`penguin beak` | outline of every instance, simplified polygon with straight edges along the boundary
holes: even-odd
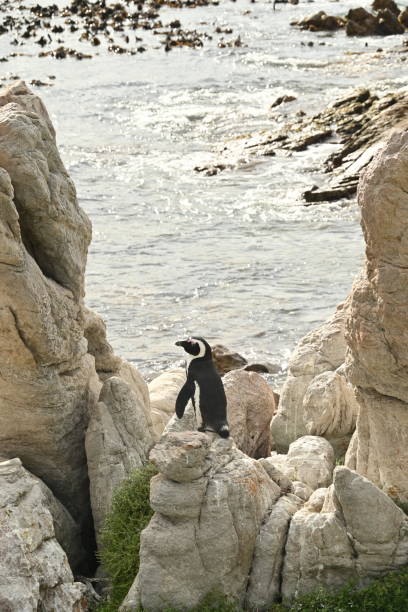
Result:
[[[178,346],[182,346],[183,344],[183,342],[182,341],[179,341],[175,342],[175,345]]]

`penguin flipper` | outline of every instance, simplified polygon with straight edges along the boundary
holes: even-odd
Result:
[[[175,408],[177,417],[181,419],[183,415],[188,402],[192,398],[194,398],[195,388],[194,381],[188,379],[181,389],[177,397],[176,402]]]

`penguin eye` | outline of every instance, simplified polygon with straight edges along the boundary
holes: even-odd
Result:
[[[189,343],[195,345],[193,344],[197,344],[197,341],[190,337],[189,339],[188,337],[188,341]]]

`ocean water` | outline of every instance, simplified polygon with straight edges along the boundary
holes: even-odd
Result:
[[[114,55],[78,41],[79,33],[62,35],[66,45],[96,55],[89,60],[38,58],[39,47],[30,39],[22,47],[10,46],[8,37],[0,36],[0,57],[17,50],[26,54],[0,64],[5,82],[15,74],[28,82],[36,78],[53,83],[52,87],[34,88],[42,97],[54,122],[61,155],[76,185],[80,203],[93,222],[93,240],[89,253],[86,281],[86,303],[100,313],[107,322],[109,340],[117,353],[136,364],[147,377],[179,362],[181,355],[174,342],[188,335],[202,335],[212,343],[222,343],[255,362],[267,362],[276,365],[275,386],[281,383],[291,350],[299,339],[326,319],[347,295],[363,260],[364,250],[357,205],[353,200],[304,208],[299,194],[310,185],[322,183],[321,161],[336,147],[336,143],[315,146],[300,154],[255,159],[210,178],[194,171],[194,167],[215,159],[214,150],[227,140],[275,126],[300,110],[312,115],[339,96],[361,86],[382,92],[407,86],[405,54],[391,52],[402,44],[403,36],[359,38],[347,38],[342,30],[334,34],[301,32],[289,23],[318,10],[340,15],[367,2],[302,2],[296,6],[278,4],[275,12],[270,2],[221,1],[219,5],[192,9],[163,9],[160,15],[164,24],[178,18],[185,28],[203,30],[214,36],[199,49],[177,48],[166,54],[157,36],[137,30],[148,50],[138,55]],[[293,94],[297,100],[271,110],[270,105],[282,94]],[[239,35],[244,46],[218,48],[219,39],[232,40]],[[217,26],[233,28],[232,35],[214,33]]]

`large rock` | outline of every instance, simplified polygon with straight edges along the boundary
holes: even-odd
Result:
[[[329,486],[332,480],[332,475],[334,467],[334,452],[330,443],[323,438],[316,436],[303,436],[291,444],[287,454],[284,455],[273,453],[270,458],[264,459],[263,464],[270,463],[284,474],[292,481],[300,481],[309,487],[313,491],[319,488]]]
[[[272,448],[272,438],[270,428],[271,420],[276,408],[274,394],[271,388],[258,373],[236,370],[225,375],[223,381],[227,399],[228,422],[230,427],[230,432],[238,448],[246,454],[257,459],[269,456]]]
[[[83,335],[84,324],[82,306],[86,254],[91,235],[90,222],[78,205],[74,186],[59,156],[52,127],[47,112],[39,99],[29,91],[23,83],[19,83],[0,93],[0,331],[0,455],[7,457],[19,456],[28,469],[44,480],[75,517],[86,522],[89,499],[84,439],[88,410],[94,399],[89,383],[94,371],[93,358],[87,354],[87,343]]]
[[[133,610],[139,603],[147,610],[160,610],[171,606],[184,609],[194,606],[208,593],[217,591],[240,601],[244,599],[258,533],[261,523],[280,494],[280,488],[268,475],[261,465],[235,448],[231,439],[225,440],[214,436],[214,441],[207,435],[198,432],[170,433],[163,437],[151,453],[151,459],[162,472],[151,481],[151,504],[155,512],[149,526],[142,532],[140,554],[140,569],[136,584],[122,607],[123,610]]]
[[[111,377],[106,380],[102,388],[98,404],[92,410],[88,429],[86,435],[86,451],[87,455],[92,509],[97,539],[98,542],[105,518],[111,507],[113,494],[118,485],[134,470],[143,466],[147,461],[149,451],[154,441],[144,409],[143,393],[137,395],[128,384],[118,377]]]
[[[69,612],[77,612],[88,609],[86,598],[86,588],[83,584],[75,582],[65,553],[56,539],[56,523],[59,524],[60,537],[64,540],[67,536],[71,541],[71,545],[66,541],[67,546],[72,546],[75,530],[70,533],[68,513],[62,509],[51,493],[38,479],[33,477],[23,468],[20,460],[15,458],[0,463],[0,609],[9,612],[18,612],[40,610],[47,612],[59,610]]]
[[[339,305],[334,315],[326,322],[316,330],[306,335],[298,344],[290,359],[288,367],[288,375],[283,387],[277,412],[272,421],[271,428],[275,445],[279,452],[286,452],[291,442],[308,433],[304,417],[304,398],[309,386],[315,377],[325,372],[336,370],[344,362],[346,350],[346,344],[344,336],[344,327],[348,309],[348,301],[344,304]]]
[[[386,490],[397,492],[398,496],[408,500],[408,478],[403,467],[407,459],[408,435],[406,426],[408,410],[408,313],[406,307],[408,296],[407,272],[408,262],[407,234],[408,230],[408,131],[394,133],[361,176],[358,199],[361,209],[363,231],[367,246],[365,269],[353,287],[346,336],[350,349],[346,363],[347,375],[351,382],[359,388],[358,395],[360,410],[355,438],[348,458],[356,468]]]
[[[221,376],[233,370],[242,368],[248,364],[247,360],[239,354],[230,350],[226,347],[222,345],[217,344],[212,347],[212,354],[214,363],[217,369]]]
[[[368,480],[345,467],[336,467],[334,474],[334,485],[327,490],[324,504],[320,511],[315,512],[309,504],[295,514],[289,528],[282,578],[282,595],[286,602],[323,586],[330,588],[338,588],[353,579],[362,587],[383,573],[399,568],[408,562],[408,520],[404,513],[381,491]]]

